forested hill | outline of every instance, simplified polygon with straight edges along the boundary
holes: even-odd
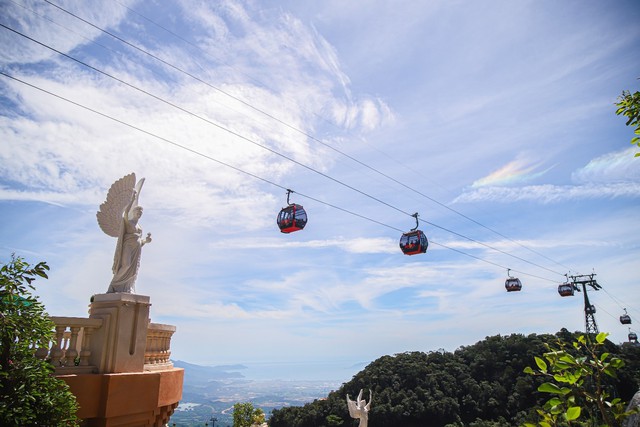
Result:
[[[358,423],[349,416],[345,399],[347,394],[354,400],[362,388],[368,402],[369,388],[374,392],[369,419],[369,427],[401,427],[450,426],[499,427],[520,425],[533,414],[536,406],[541,405],[551,396],[537,392],[538,385],[543,382],[541,378],[523,373],[525,366],[535,367],[534,356],[541,356],[546,350],[544,343],[554,344],[559,340],[571,343],[577,335],[564,330],[554,335],[528,335],[493,336],[470,346],[462,347],[454,352],[412,352],[380,357],[325,399],[317,400],[302,407],[289,407],[272,411],[269,427],[306,427],[337,426],[350,427]],[[640,385],[640,347],[619,346],[607,341],[606,351],[623,359],[625,363],[618,376],[610,385],[611,393],[628,402]]]

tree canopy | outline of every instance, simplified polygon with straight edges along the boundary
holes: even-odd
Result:
[[[16,426],[76,426],[78,421],[76,417],[77,405],[75,397],[69,390],[65,382],[57,379],[53,375],[53,367],[47,362],[36,358],[34,352],[37,347],[46,346],[54,339],[54,325],[45,312],[44,307],[30,291],[35,289],[32,283],[37,278],[47,278],[48,265],[42,261],[33,267],[21,258],[13,255],[11,261],[0,266],[0,425],[9,427]]]
[[[616,104],[619,108],[615,111],[617,115],[622,115],[628,118],[626,125],[629,126],[635,127],[634,134],[636,135],[631,139],[631,143],[640,146],[640,92],[638,91],[632,94],[628,91],[623,91],[621,95],[620,95]],[[634,155],[636,157],[640,156],[640,151]]]
[[[351,426],[353,421],[349,416],[345,399],[347,394],[356,396],[361,389],[374,391],[369,420],[370,427],[458,426],[495,427],[522,425],[525,421],[534,422],[537,418],[536,409],[541,408],[550,396],[537,390],[545,379],[524,373],[526,367],[535,365],[535,357],[548,351],[547,343],[561,340],[568,343],[576,339],[577,335],[563,330],[555,335],[525,335],[493,336],[470,346],[461,347],[454,352],[410,352],[381,357],[370,364],[336,391],[330,393],[326,399],[318,400],[301,407],[288,407],[273,411],[269,421],[270,427]],[[609,388],[623,400],[628,401],[640,385],[640,347],[620,347],[606,340],[602,350],[615,355],[627,363],[628,368],[621,371],[617,378],[607,378]]]

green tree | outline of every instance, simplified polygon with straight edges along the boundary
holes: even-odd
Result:
[[[250,427],[253,425],[261,425],[265,420],[265,416],[264,411],[260,408],[255,408],[252,403],[248,402],[238,403],[234,404],[233,421],[233,427]]]
[[[343,425],[344,421],[338,416],[332,414],[326,417],[326,421],[328,426],[339,426]]]
[[[635,135],[631,140],[631,144],[637,144],[640,148],[640,92],[636,91],[633,95],[628,91],[623,91],[616,104],[618,107],[616,114],[626,116],[628,119],[626,123],[627,126],[636,126],[634,131]],[[640,151],[634,155],[636,157],[640,156]]]
[[[541,408],[548,399],[548,394],[538,392],[538,388],[548,377],[525,374],[524,369],[531,364],[535,357],[549,350],[546,345],[561,341],[575,352],[572,344],[580,334],[574,334],[563,328],[558,334],[491,336],[473,345],[461,347],[452,353],[444,351],[400,353],[392,356],[383,356],[374,361],[337,390],[329,393],[326,399],[319,399],[299,407],[286,407],[273,410],[269,419],[269,427],[328,427],[330,415],[332,421],[340,418],[348,426],[358,424],[349,415],[345,399],[347,394],[355,397],[361,389],[372,389],[374,395],[370,416],[377,427],[422,427],[426,425],[436,427],[510,427],[538,419],[537,409]],[[640,385],[640,348],[632,346],[618,346],[607,340],[600,349],[609,354],[624,361],[626,367],[619,371],[616,379],[606,376],[606,385],[611,395],[629,401]]]
[[[48,363],[35,357],[35,348],[48,345],[54,338],[54,325],[45,312],[44,307],[30,291],[35,289],[32,283],[36,278],[47,278],[48,266],[43,261],[32,267],[21,258],[12,255],[11,261],[0,266],[0,426],[78,426],[76,398],[69,390],[65,382],[53,377],[53,367]]]
[[[621,420],[630,414],[625,412],[624,404],[619,397],[611,399],[612,395],[611,388],[608,384],[607,377],[616,378],[618,370],[624,366],[624,362],[603,349],[608,333],[598,333],[593,342],[589,336],[580,335],[572,344],[573,350],[562,341],[558,341],[556,347],[548,346],[548,351],[541,357],[535,357],[537,369],[525,368],[524,372],[533,375],[540,376],[548,380],[538,387],[538,391],[553,395],[537,412],[541,419],[537,425],[544,427],[571,425],[585,425],[585,420],[591,425],[619,426]],[[533,427],[537,424],[525,423],[526,427]]]

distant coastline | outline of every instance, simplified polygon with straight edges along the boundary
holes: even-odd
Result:
[[[190,373],[194,375],[194,379],[200,382],[207,379],[212,380],[244,379],[258,381],[262,380],[275,381],[322,381],[342,383],[350,380],[355,374],[363,369],[369,362],[316,361],[302,362],[245,362],[233,364],[208,365],[193,364],[185,361],[175,360],[173,366],[185,368],[186,372],[185,381],[189,381]]]

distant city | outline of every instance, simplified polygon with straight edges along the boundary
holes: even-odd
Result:
[[[355,364],[324,363],[284,364],[245,364],[214,366],[202,366],[174,360],[174,366],[185,369],[182,399],[168,426],[184,427],[197,426],[233,426],[233,404],[240,402],[250,402],[257,408],[261,408],[268,417],[272,410],[288,406],[301,406],[309,402],[326,397],[330,391],[337,389],[365,367],[367,363]]]

